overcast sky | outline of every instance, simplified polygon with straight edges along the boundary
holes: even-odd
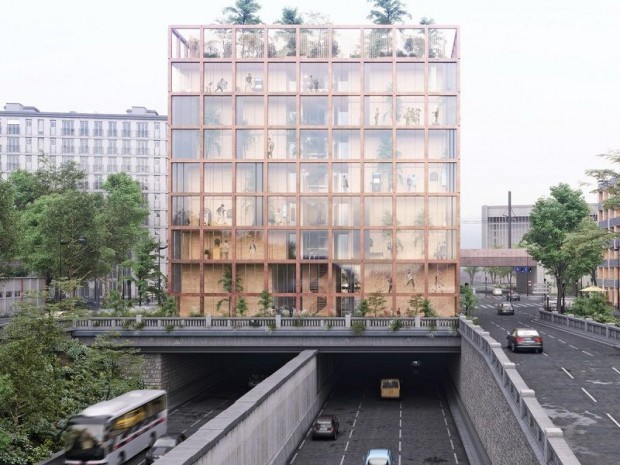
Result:
[[[620,148],[620,66],[619,49],[620,0],[432,0],[404,1],[416,24],[422,16],[433,18],[437,24],[461,26],[461,186],[462,248],[479,247],[481,205],[505,205],[510,190],[513,204],[530,204],[549,193],[549,187],[564,181],[575,188],[590,180],[584,174],[585,169],[606,166],[597,154]],[[4,0],[0,21],[0,106],[9,101],[35,106],[42,111],[68,111],[122,113],[132,106],[145,106],[166,115],[167,26],[210,24],[222,17],[222,8],[235,5],[232,0],[176,0],[172,2],[153,0],[108,0],[100,3],[71,0]],[[259,16],[267,24],[280,17],[282,6],[298,7],[301,13],[310,10],[324,14],[335,24],[368,24],[369,3],[362,0],[335,1],[323,0],[285,2],[272,0],[262,1]],[[586,198],[592,202],[596,198],[589,193]]]

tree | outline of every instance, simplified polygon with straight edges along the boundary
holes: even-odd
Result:
[[[463,309],[466,316],[471,316],[478,302],[476,297],[473,293],[471,286],[462,286],[461,301],[460,301],[462,310]]]
[[[386,300],[382,293],[378,291],[374,291],[368,296],[367,300],[369,308],[373,312],[375,317],[379,311],[383,312],[386,308],[385,303],[386,305]]]
[[[405,18],[411,18],[411,15],[406,11],[405,6],[400,0],[367,0],[374,5],[366,19],[368,19],[375,24],[388,25],[388,24],[403,23]]]
[[[615,235],[598,226],[596,222],[588,217],[582,220],[575,231],[568,233],[562,247],[566,254],[573,258],[568,265],[566,273],[568,279],[567,283],[576,282],[583,276],[589,274],[595,284],[596,273],[595,272],[597,266],[603,262],[604,252]]]
[[[146,236],[139,242],[134,251],[135,258],[124,263],[132,269],[132,275],[130,278],[136,285],[138,292],[138,305],[142,306],[142,301],[146,298],[148,294],[156,294],[158,303],[162,301],[161,288],[157,285],[161,280],[161,273],[158,264],[160,251],[158,243],[154,241],[152,237]]]
[[[303,20],[302,16],[298,12],[298,8],[284,7],[282,10],[282,15],[280,19],[275,22],[275,24],[292,25],[298,25],[303,24]]]
[[[422,312],[425,318],[426,317],[432,317],[437,316],[433,308],[431,303],[429,299],[424,299],[422,303]]]
[[[268,290],[267,289],[263,289],[259,297],[258,303],[261,309],[262,314],[263,313],[267,313],[268,309],[271,308],[272,304],[272,297]]]
[[[244,317],[246,312],[247,312],[248,308],[247,300],[243,297],[240,297],[237,302],[236,308],[237,314],[241,316],[242,317]]]
[[[413,295],[408,301],[408,315],[411,316],[416,316],[418,315],[423,304],[423,297],[419,295]]]
[[[367,299],[362,299],[360,302],[358,309],[359,314],[363,317],[365,317],[368,313],[370,311],[369,304]]]
[[[550,188],[551,197],[541,198],[535,204],[530,216],[531,228],[523,237],[523,242],[526,246],[529,254],[536,260],[541,262],[548,272],[554,276],[557,284],[558,292],[556,307],[558,311],[562,312],[566,285],[575,279],[575,274],[585,264],[592,266],[591,262],[580,257],[575,257],[572,252],[580,241],[568,235],[572,233],[580,234],[589,230],[588,226],[582,222],[588,218],[589,212],[589,207],[579,190],[574,190],[568,185],[563,183]],[[602,261],[603,247],[601,253],[598,263]],[[588,253],[589,258],[593,257]]]
[[[18,213],[14,204],[14,189],[11,183],[0,178],[0,262],[5,261],[9,261],[14,258],[18,250],[19,234],[19,220]]]
[[[261,24],[261,21],[257,14],[261,7],[255,0],[236,0],[235,7],[226,7],[222,10],[223,14],[227,15],[225,19],[226,23],[231,24],[245,25],[252,24]]]
[[[231,305],[233,293],[241,292],[243,289],[239,275],[236,275],[234,282],[232,276],[232,269],[229,265],[224,268],[224,272],[221,279],[217,282],[222,286],[223,290],[229,294],[228,297],[220,300],[216,303],[216,307],[219,312],[222,302],[228,302],[228,316],[231,317]]]
[[[467,274],[468,274],[469,278],[469,282],[473,287],[474,281],[475,274],[482,268],[475,266],[471,266],[469,267],[465,267],[464,269]]]

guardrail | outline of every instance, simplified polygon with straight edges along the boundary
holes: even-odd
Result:
[[[496,342],[489,334],[465,318],[461,317],[459,329],[461,336],[472,344],[482,354],[501,387],[505,392],[513,410],[523,424],[528,429],[532,439],[543,459],[542,463],[549,465],[576,465],[580,463],[564,439],[562,430],[554,426],[537,400],[534,391],[528,388],[516,369],[516,365],[510,361],[501,348],[500,343]]]
[[[428,331],[438,331],[449,330],[456,333],[459,319],[455,317],[412,317],[382,318],[352,317],[348,315],[344,317],[284,317],[277,315],[273,317],[236,317],[232,318],[211,316],[182,318],[178,317],[160,317],[154,318],[137,315],[133,317],[103,317],[81,318],[62,321],[65,326],[81,329],[124,330],[158,330],[176,328],[203,330],[249,329],[255,328],[262,329],[276,329],[280,328],[289,329],[304,328],[302,329],[349,330],[361,325],[367,330],[380,329],[394,329],[397,325],[399,330],[412,329],[420,329]]]
[[[539,319],[543,321],[547,321],[552,323],[561,325],[571,329],[591,334],[620,344],[620,327],[619,327],[612,323],[600,323],[587,319],[579,318],[572,316],[560,314],[556,312],[551,312],[539,309]]]

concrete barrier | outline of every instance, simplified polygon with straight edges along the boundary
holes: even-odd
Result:
[[[180,445],[155,463],[159,465],[233,465],[250,464],[283,465],[306,433],[332,387],[333,366],[328,355],[319,356],[317,351],[308,350],[301,353],[211,421],[207,423]]]

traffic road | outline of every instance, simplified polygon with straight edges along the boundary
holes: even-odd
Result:
[[[318,463],[338,465],[360,464],[367,451],[372,448],[390,448],[395,455],[397,464],[415,464],[438,463],[469,464],[441,385],[439,372],[430,367],[439,360],[426,359],[419,373],[398,373],[402,381],[401,400],[380,399],[379,382],[381,376],[378,370],[374,370],[372,356],[369,361],[361,364],[358,370],[350,369],[343,373],[322,409],[322,414],[336,414],[340,422],[340,433],[336,440],[324,439],[312,440],[309,431],[289,460],[289,465],[314,465]],[[390,363],[385,361],[390,355],[383,354],[383,371],[392,375],[398,371],[392,367],[386,370]]]
[[[586,336],[578,335],[537,320],[538,311],[542,303],[539,297],[522,297],[522,301],[514,302],[515,315],[497,315],[495,306],[506,297],[481,297],[476,311],[480,324],[496,340],[501,343],[509,359],[517,365],[517,370],[528,386],[536,392],[537,398],[555,425],[563,430],[566,441],[583,465],[603,465],[619,463],[620,419],[620,351],[612,345],[602,343]],[[531,352],[513,353],[507,348],[506,334],[515,327],[535,328],[543,336],[544,350],[541,355]]]

